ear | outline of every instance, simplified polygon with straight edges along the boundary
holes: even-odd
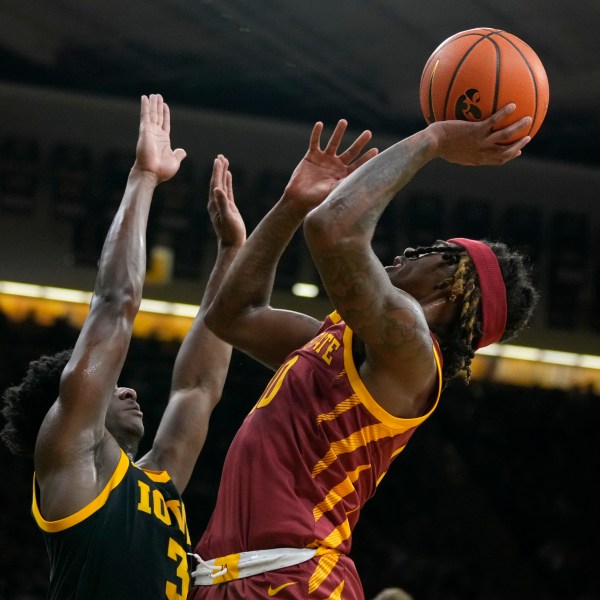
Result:
[[[449,287],[444,289],[434,290],[427,299],[421,300],[421,305],[430,329],[441,331],[445,330],[447,326],[454,322],[458,316],[461,308],[462,301],[462,297],[455,297],[451,299]]]

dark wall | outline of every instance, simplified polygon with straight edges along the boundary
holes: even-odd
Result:
[[[592,600],[600,598],[600,577],[597,567],[600,551],[599,495],[597,481],[600,464],[596,438],[600,414],[600,398],[588,393],[492,386],[474,382],[468,387],[458,383],[447,389],[435,414],[413,437],[379,487],[378,494],[367,504],[355,532],[352,555],[358,566],[368,599],[383,587],[402,586],[418,600],[532,600]],[[32,473],[29,461],[12,457],[2,448],[0,452],[3,485],[0,527],[0,598],[8,600],[43,599],[48,567],[42,539],[30,515]],[[269,372],[236,351],[222,401],[213,414],[208,439],[185,497],[192,536],[196,541],[205,527],[213,506],[225,453],[237,428],[270,377]],[[168,392],[171,369],[179,344],[134,339],[121,381],[137,390],[146,417],[146,446],[152,438]],[[78,332],[62,321],[47,329],[32,321],[15,323],[0,315],[0,389],[19,381],[29,360],[72,344]]]

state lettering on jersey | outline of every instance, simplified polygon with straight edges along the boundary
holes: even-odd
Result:
[[[166,525],[171,526],[174,520],[179,530],[186,535],[189,544],[190,540],[186,519],[185,508],[181,500],[173,499],[166,501],[160,490],[151,488],[148,484],[138,479],[138,488],[140,493],[137,508],[140,511],[146,513],[155,517]]]
[[[330,332],[324,332],[319,335],[307,345],[308,348],[313,350],[318,355],[329,365],[331,364],[333,353],[337,351],[341,346],[341,342]]]

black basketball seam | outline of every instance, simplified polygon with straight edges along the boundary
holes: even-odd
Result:
[[[498,43],[492,39],[492,35],[496,34],[500,34],[502,32],[495,32],[488,37],[489,41],[493,44],[496,49],[496,77],[492,110],[493,115],[498,109],[499,86],[500,82],[500,49]]]
[[[503,32],[498,32],[499,36],[506,40],[510,45],[514,47],[521,57],[530,73],[533,84],[534,90],[535,106],[534,110],[534,114],[532,118],[532,123],[530,128],[527,133],[529,134],[533,129],[538,111],[538,88],[537,81],[532,68],[529,62],[519,48],[512,40],[500,34]],[[532,52],[534,52],[532,48]]]
[[[455,39],[462,39],[462,37],[468,37],[468,35],[481,36],[478,40],[473,43],[464,53],[461,59],[457,65],[451,78],[446,92],[446,97],[444,103],[443,120],[446,120],[447,111],[448,103],[453,84],[462,65],[468,56],[479,43],[488,38],[491,34],[496,32],[498,30],[495,30],[489,34],[484,35],[476,33],[471,33],[460,37]]]
[[[487,37],[495,33],[501,33],[501,30],[491,28],[481,27],[474,30],[468,30],[446,40],[439,45],[429,58],[426,63],[422,72],[420,82],[420,89],[422,89],[425,75],[428,70],[431,63],[436,62],[429,76],[429,80],[427,100],[429,114],[425,116],[426,120],[430,123],[436,121],[435,114],[433,107],[433,80],[439,59],[437,57],[440,51],[456,41],[460,39],[474,35],[481,35]],[[482,34],[483,31],[487,31],[489,33]],[[445,109],[444,111],[444,120],[445,118]]]

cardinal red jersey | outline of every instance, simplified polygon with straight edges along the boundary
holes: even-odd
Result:
[[[204,559],[226,556],[244,551],[284,547],[297,548],[318,548],[321,555],[312,559],[313,583],[300,591],[300,586],[288,584],[285,597],[319,597],[317,588],[327,586],[328,577],[340,561],[333,557],[346,555],[350,551],[352,531],[367,500],[372,497],[395,457],[401,453],[415,430],[435,409],[441,389],[441,368],[439,350],[433,341],[438,371],[438,386],[429,404],[428,412],[421,417],[405,419],[392,416],[373,399],[360,378],[352,354],[352,331],[335,311],[326,319],[317,336],[303,347],[291,354],[275,374],[234,438],[225,460],[216,507],[206,530],[195,550]],[[220,585],[195,587],[191,597],[198,598],[238,597],[223,590],[211,592],[211,588],[230,586],[238,581]],[[344,598],[361,598],[362,590],[356,595],[339,595]],[[343,557],[344,570],[349,569],[348,560]]]

